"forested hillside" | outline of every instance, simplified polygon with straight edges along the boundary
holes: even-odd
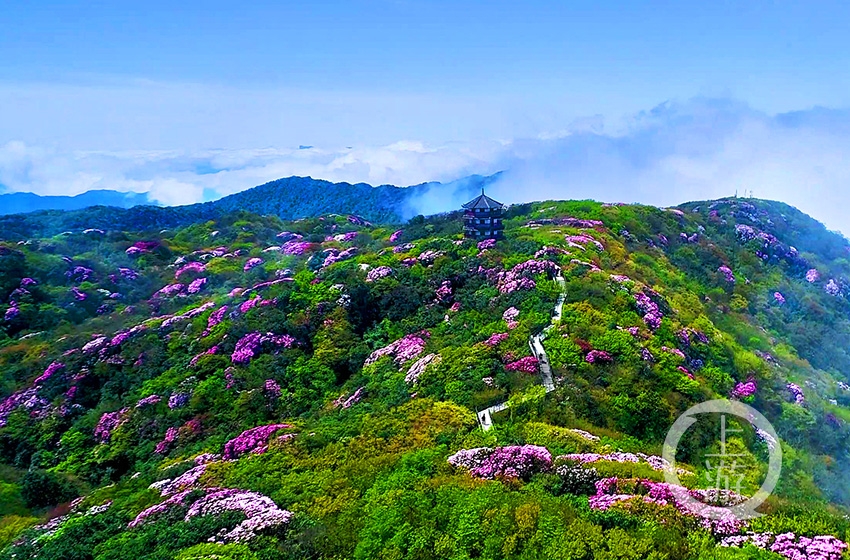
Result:
[[[182,206],[158,206],[142,205],[126,208],[111,195],[94,205],[70,211],[48,210],[38,211],[40,202],[28,200],[26,205],[9,203],[16,213],[27,207],[28,213],[15,214],[3,210],[4,198],[24,196],[29,193],[0,195],[0,215],[0,228],[0,236],[7,239],[53,236],[64,232],[91,228],[132,231],[180,227],[206,220],[218,219],[233,211],[247,211],[289,219],[309,218],[331,213],[354,213],[376,223],[395,223],[428,210],[420,202],[423,196],[446,203],[457,201],[456,207],[499,178],[500,174],[488,176],[474,175],[448,183],[428,183],[407,187],[387,185],[373,186],[366,184],[333,183],[308,177],[291,177],[280,179],[209,202]],[[81,198],[90,201],[99,199],[82,195],[71,200]],[[439,211],[455,209],[443,206]]]
[[[548,201],[509,207],[504,241],[463,240],[459,213],[414,219],[397,227],[370,223],[369,217],[336,214],[285,221],[244,211],[266,211],[264,185],[249,202],[226,204],[215,216],[152,214],[132,227],[109,227],[111,211],[88,223],[80,215],[41,215],[48,223],[2,221],[0,269],[0,559],[416,559],[435,558],[644,559],[839,559],[850,541],[849,437],[850,433],[850,244],[807,216],[780,203],[738,199],[693,203],[674,209],[581,202]],[[714,519],[683,507],[676,488],[664,482],[661,444],[677,416],[696,403],[724,397],[749,403],[771,420],[779,440],[742,422],[727,444],[741,456],[744,495],[759,488],[771,449],[781,446],[784,464],[779,484],[754,520]],[[676,466],[688,496],[711,498],[706,455],[718,451],[716,425],[697,423],[677,451]],[[548,392],[528,339],[540,333],[555,387]],[[506,402],[484,431],[475,413]]]

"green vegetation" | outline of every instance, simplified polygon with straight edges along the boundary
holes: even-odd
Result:
[[[489,248],[461,238],[458,214],[414,219],[400,227],[371,225],[354,216],[327,215],[288,221],[223,207],[217,214],[120,228],[58,214],[56,224],[2,221],[0,251],[0,558],[79,559],[502,558],[581,559],[602,558],[709,559],[780,558],[839,558],[850,535],[850,488],[847,484],[850,391],[850,271],[848,242],[792,208],[773,202],[732,199],[667,210],[581,201],[533,203],[509,208],[504,239]],[[751,494],[763,478],[770,445],[782,445],[783,471],[779,486],[749,526],[718,527],[657,498],[665,488],[657,457],[671,423],[693,404],[725,396],[748,402],[773,422],[781,441],[772,442],[746,425],[727,444],[746,458],[741,491]],[[697,422],[677,451],[682,483],[695,492],[710,486],[705,454],[718,452],[717,423]],[[546,393],[528,340],[543,331],[556,389]],[[498,403],[510,403],[484,432],[475,413]],[[816,557],[801,539],[818,536],[829,552]],[[560,321],[551,320],[561,289],[555,276],[563,275],[564,299]],[[745,542],[748,530],[771,540]],[[53,236],[57,223],[71,232]]]

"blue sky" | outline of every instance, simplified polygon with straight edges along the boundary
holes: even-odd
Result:
[[[849,187],[841,163],[850,134],[845,125],[850,99],[850,4],[843,2],[621,2],[368,0],[257,3],[191,2],[10,2],[0,12],[0,182],[6,190],[28,190],[45,194],[73,194],[92,188],[145,191],[166,203],[192,202],[212,192],[226,194],[287,174],[306,174],[336,180],[408,183],[514,168],[516,185],[529,198],[589,193],[602,200],[637,193],[642,203],[669,204],[702,194],[721,196],[744,184],[755,184],[756,195],[794,202],[834,227],[850,231],[830,209],[802,197]]]

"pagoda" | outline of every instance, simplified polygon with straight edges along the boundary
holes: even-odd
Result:
[[[485,195],[483,187],[480,195],[467,203],[462,205],[464,210],[464,236],[468,238],[481,239],[499,239],[503,238],[504,227],[502,223],[503,214],[507,206]]]

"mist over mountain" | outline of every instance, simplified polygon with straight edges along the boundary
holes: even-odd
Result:
[[[91,190],[75,196],[44,196],[26,192],[20,192],[0,194],[0,215],[34,212],[44,210],[78,210],[94,206],[108,206],[122,208],[129,208],[139,205],[149,205],[154,203],[146,193],[121,192],[109,190]]]
[[[123,208],[110,207],[101,201],[98,206],[68,211],[52,210],[0,216],[0,233],[8,237],[15,235],[24,238],[33,236],[54,235],[66,231],[85,229],[138,230],[169,228],[217,218],[232,211],[243,210],[262,215],[271,215],[283,219],[299,219],[334,213],[341,214],[355,214],[375,223],[397,223],[424,212],[431,213],[456,209],[484,188],[497,182],[502,175],[498,173],[490,176],[474,175],[448,183],[431,182],[407,187],[384,185],[374,187],[364,183],[337,183],[305,177],[290,177],[277,180],[209,202],[182,206],[163,207],[146,205]],[[103,200],[93,195],[85,200]]]

